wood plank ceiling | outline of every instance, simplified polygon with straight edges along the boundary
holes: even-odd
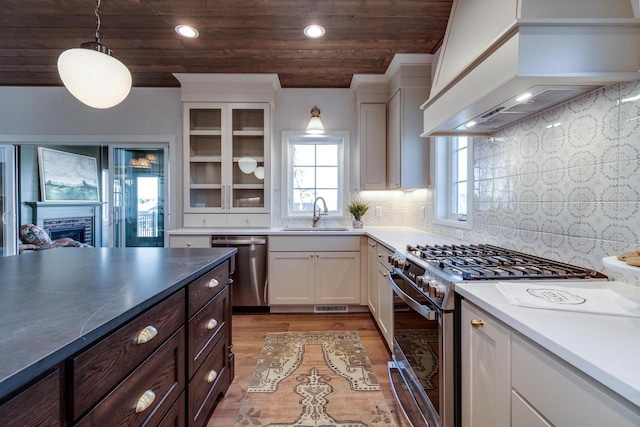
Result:
[[[353,74],[383,74],[396,53],[434,53],[442,42],[453,0],[137,0],[102,0],[101,11],[103,42],[132,71],[134,87],[176,87],[180,85],[171,73],[278,73],[282,87],[301,88],[349,88]],[[61,86],[56,66],[57,56],[63,51],[91,40],[95,25],[95,0],[0,0],[0,86]],[[327,34],[321,39],[307,39],[301,31],[309,24],[320,24],[326,28]],[[173,30],[177,24],[186,24],[196,27],[201,34],[198,39],[184,39]]]

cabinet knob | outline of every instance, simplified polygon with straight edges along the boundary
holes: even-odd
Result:
[[[149,408],[154,401],[156,397],[155,393],[151,390],[147,390],[138,400],[136,406],[135,412],[138,413],[142,412]]]
[[[207,382],[210,383],[214,382],[218,375],[218,373],[214,370],[210,370],[207,376]]]
[[[150,325],[144,328],[139,334],[137,338],[137,344],[142,344],[147,342],[151,340],[156,336],[158,332],[156,328],[154,326]]]
[[[207,219],[205,218],[203,218],[202,221],[205,226],[207,222]]]
[[[191,242],[187,242],[187,247],[189,247],[193,244]]]
[[[383,277],[388,277],[388,274],[387,273],[383,273]]]
[[[214,319],[210,319],[208,323],[207,324],[207,329],[209,330],[213,330],[218,324],[218,322]]]
[[[472,327],[477,328],[484,325],[484,324],[483,320],[475,318],[474,317],[471,321],[471,323]]]
[[[376,245],[377,244],[373,243],[368,244],[372,247],[376,247]]]
[[[207,288],[214,288],[218,286],[219,284],[218,280],[216,279],[212,279],[206,284]]]
[[[378,254],[378,257],[381,258],[385,255],[382,254]]]

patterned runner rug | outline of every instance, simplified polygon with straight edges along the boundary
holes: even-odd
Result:
[[[350,331],[334,332],[268,333],[234,426],[311,427],[331,426],[348,427],[382,426],[395,427],[369,359],[357,333]]]

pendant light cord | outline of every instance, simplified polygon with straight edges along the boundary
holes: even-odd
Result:
[[[96,28],[94,32],[93,31],[93,36],[96,41],[96,42],[100,43],[104,37],[104,36],[100,30],[101,23],[100,16],[100,8],[101,0],[97,0],[96,9],[95,7],[96,24]]]

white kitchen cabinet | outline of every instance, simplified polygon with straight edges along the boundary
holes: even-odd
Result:
[[[461,309],[461,375],[462,427],[510,427],[511,388],[510,369],[510,331],[496,319],[464,300]]]
[[[169,235],[169,246],[172,248],[211,248],[211,235]]]
[[[461,307],[461,390],[462,426],[573,427],[594,427],[605,426],[628,427],[640,425],[640,409],[585,374],[507,326],[470,302],[463,300]]]
[[[356,236],[316,236],[312,237],[300,236],[272,236],[270,240],[269,261],[269,305],[359,305],[361,292],[360,275],[360,238]]]
[[[394,252],[372,239],[368,239],[369,282],[368,293],[368,302],[369,308],[381,331],[389,347],[392,348],[393,295],[389,281],[390,264],[388,262],[388,256]]]
[[[387,120],[386,104],[382,103],[362,103],[360,106],[359,129],[360,151],[360,186],[362,190],[383,190],[387,188],[386,167]]]
[[[270,223],[269,205],[270,187],[270,107],[268,103],[217,103],[185,102],[184,107],[184,219],[184,227],[268,227]],[[246,160],[252,167],[245,173],[240,167]]]
[[[387,189],[397,189],[426,188],[429,184],[429,178],[430,150],[429,139],[421,138],[423,119],[420,106],[428,97],[427,89],[422,87],[401,87],[394,94],[388,103],[387,140]]]
[[[631,427],[640,425],[640,409],[616,395],[595,381],[523,337],[514,334],[512,338],[512,385],[514,396],[520,398],[529,405],[531,413],[522,415],[519,411],[513,411],[512,426],[525,426],[537,424],[526,424],[526,420],[535,415],[549,424],[558,427],[569,427],[573,426],[590,427],[602,426]]]

